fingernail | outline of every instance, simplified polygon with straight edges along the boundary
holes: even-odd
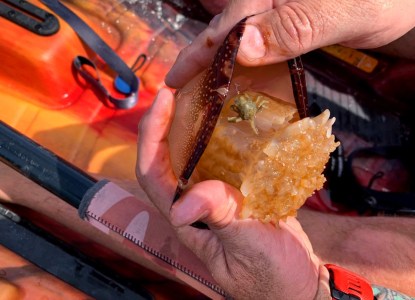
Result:
[[[240,46],[239,50],[245,56],[249,59],[258,59],[264,57],[266,53],[266,49],[263,35],[257,26],[253,25],[246,25],[246,26]]]

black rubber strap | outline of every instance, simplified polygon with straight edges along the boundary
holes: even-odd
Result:
[[[60,28],[58,19],[53,15],[38,7],[26,1],[18,0],[4,0],[0,2],[0,16],[5,18],[18,25],[31,31],[32,32],[41,36],[47,36],[55,34]]]
[[[132,107],[138,102],[138,94],[139,82],[137,77],[133,72],[119,56],[95,33],[93,29],[88,26],[84,21],[58,0],[42,0],[42,2],[69,24],[82,40],[94,51],[100,56],[111,69],[117,73],[119,78],[125,82],[129,87],[129,91],[125,95],[127,96],[121,99],[111,96],[110,92],[102,85],[99,76],[94,76],[88,72],[83,67],[83,65],[88,65],[92,67],[98,72],[98,69],[92,61],[85,57],[76,57],[74,61],[74,66],[86,80],[99,89],[105,96],[116,108],[127,109]]]

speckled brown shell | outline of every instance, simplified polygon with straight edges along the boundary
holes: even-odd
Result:
[[[245,26],[245,19],[237,24],[230,32],[223,43],[218,50],[210,67],[195,78],[176,94],[176,113],[169,136],[172,162],[177,177],[179,178],[180,184],[186,184],[205,149],[211,136],[228,93],[236,58],[237,53]]]

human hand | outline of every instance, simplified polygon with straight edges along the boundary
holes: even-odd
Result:
[[[142,120],[139,127],[137,174],[138,181],[155,205],[174,227],[179,239],[203,261],[217,282],[232,296],[238,299],[313,299],[316,295],[319,275],[320,267],[318,258],[314,254],[308,238],[295,218],[288,218],[286,222],[281,222],[276,226],[251,219],[242,220],[238,218],[238,210],[243,196],[236,188],[219,181],[206,181],[195,184],[171,207],[177,180],[172,170],[169,153],[168,135],[174,113],[174,101],[172,93],[164,88],[159,93],[152,107]],[[199,220],[207,224],[211,230],[198,229],[189,225]]]
[[[387,44],[402,36],[415,26],[415,20],[412,16],[415,11],[415,0],[372,0],[368,1],[350,0],[278,0],[269,1],[235,0],[229,2],[224,11],[213,19],[207,28],[195,39],[193,43],[181,52],[175,64],[166,77],[166,84],[175,88],[181,87],[198,73],[209,65],[217,49],[233,26],[243,17],[253,15],[247,21],[247,26],[239,49],[238,60],[242,65],[253,66],[280,62],[318,48],[333,44],[340,43],[346,46],[358,48],[376,48]]]

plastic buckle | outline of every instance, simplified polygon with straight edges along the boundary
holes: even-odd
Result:
[[[330,287],[332,299],[341,300],[374,300],[374,295],[371,287],[367,280],[350,271],[332,264],[326,264],[325,266],[328,270],[330,274]]]
[[[29,30],[36,34],[43,36],[48,36],[56,33],[60,28],[58,19],[54,15],[26,1],[22,0],[0,0],[0,16],[1,16],[20,26]]]

